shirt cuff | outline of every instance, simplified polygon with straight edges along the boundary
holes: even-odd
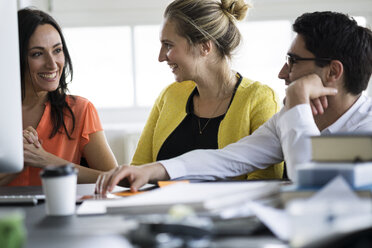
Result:
[[[185,166],[182,162],[180,158],[175,158],[171,159],[158,161],[158,163],[161,163],[167,172],[171,180],[182,177],[187,175],[186,167]]]
[[[295,106],[288,110],[279,118],[277,127],[278,126],[279,127],[282,134],[286,134],[287,133],[291,130],[298,128],[302,128],[306,126],[316,126],[310,105],[308,104],[301,104]]]

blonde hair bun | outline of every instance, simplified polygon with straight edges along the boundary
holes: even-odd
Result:
[[[216,46],[219,52],[220,58],[231,58],[232,52],[241,43],[241,34],[236,25],[236,21],[244,19],[245,16],[249,7],[244,0],[173,0],[167,7],[164,13],[164,18],[173,21],[176,25],[176,30],[179,35],[186,38],[191,45],[196,45],[211,40]]]
[[[248,10],[251,6],[247,4],[244,0],[221,0],[221,7],[223,11],[228,13],[228,15],[233,17],[237,20],[239,21],[243,20],[246,16]]]

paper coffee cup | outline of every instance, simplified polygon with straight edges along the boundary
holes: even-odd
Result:
[[[77,175],[77,171],[72,164],[66,164],[68,165],[60,166],[46,167],[40,174],[42,179],[43,191],[45,195],[46,215],[61,216],[73,215],[75,212],[76,195]]]

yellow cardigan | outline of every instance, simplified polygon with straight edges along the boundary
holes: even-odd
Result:
[[[272,89],[258,82],[243,78],[237,90],[229,108],[220,124],[218,132],[218,147],[222,148],[250,134],[266,121],[279,111],[279,105],[277,97]],[[190,81],[185,81],[180,83],[176,82],[165,88],[157,99],[152,109],[149,117],[139,140],[131,165],[137,165],[149,163],[156,161],[159,150],[167,138],[177,127],[183,120],[187,114],[186,109],[187,102],[190,95],[196,86],[194,82]],[[248,175],[248,179],[259,179],[282,178],[283,172],[283,163],[269,167],[266,169],[253,172]]]

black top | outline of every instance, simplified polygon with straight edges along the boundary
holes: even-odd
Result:
[[[218,131],[221,122],[225,116],[225,114],[212,118],[200,118],[194,114],[193,98],[195,94],[199,94],[197,88],[195,87],[188,99],[186,106],[186,111],[187,115],[174,131],[170,134],[161,147],[157,156],[157,161],[173,158],[195,149],[218,149]],[[236,91],[242,80],[242,76],[237,72],[239,79],[234,89],[229,105],[230,106]],[[199,133],[201,129],[203,133]],[[199,120],[200,122],[200,129],[199,126]]]

